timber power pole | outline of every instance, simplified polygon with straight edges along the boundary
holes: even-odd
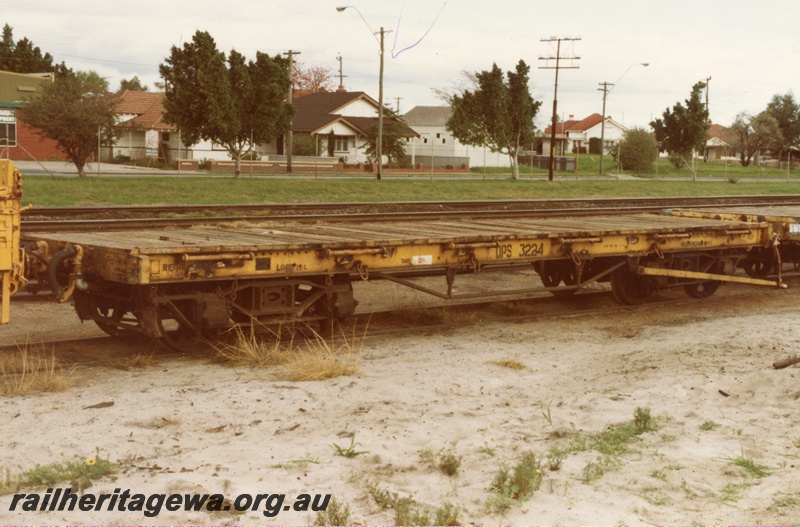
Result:
[[[293,96],[293,56],[301,53],[298,51],[289,50],[283,54],[288,56],[289,64],[289,76],[290,80],[287,100],[289,105],[292,106]],[[286,169],[287,173],[292,173],[292,158],[293,136],[293,120],[290,120],[290,125],[287,136],[286,149],[287,164]]]
[[[552,37],[540,40],[543,42],[556,43],[556,55],[540,56],[538,60],[544,60],[546,65],[538,67],[541,69],[555,69],[555,76],[553,106],[551,129],[548,182],[552,182],[553,180],[555,165],[555,146],[557,119],[557,101],[558,75],[559,69],[579,69],[573,62],[580,59],[580,56],[561,56],[561,43],[581,40],[580,38],[558,37]],[[561,65],[561,60],[570,61],[570,65],[566,66]],[[555,60],[555,66],[549,66],[550,60]]]
[[[604,82],[599,85],[603,87],[598,89],[598,91],[603,91],[602,120],[601,126],[600,151],[599,172],[602,177],[603,171],[605,149],[605,140],[604,135],[606,124],[606,101],[608,93],[611,89],[609,87],[613,88],[614,84],[612,83]]]
[[[338,76],[339,78],[339,82],[338,91],[342,92],[346,90],[343,85],[343,79],[348,76],[343,74],[343,59],[340,53],[336,58],[339,64],[339,72]]]

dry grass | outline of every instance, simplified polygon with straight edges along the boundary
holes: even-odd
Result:
[[[19,348],[16,352],[0,355],[0,394],[9,396],[64,391],[73,386],[75,369],[71,367],[66,369],[61,366],[53,351],[48,353],[43,349],[31,349],[26,345]]]
[[[288,352],[288,358],[283,367],[283,371],[278,374],[283,380],[294,381],[317,381],[347,375],[351,375],[358,372],[360,361],[360,345],[356,345],[350,340],[344,338],[338,339],[335,345],[317,335],[315,338]]]
[[[152,352],[150,353],[136,353],[131,356],[129,363],[129,367],[137,369],[145,368],[155,366],[158,362]]]
[[[529,369],[524,363],[514,359],[498,359],[494,360],[487,361],[487,363],[514,370],[519,371]]]
[[[277,334],[263,336],[258,334],[252,329],[247,333],[238,326],[233,329],[233,342],[223,342],[215,345],[216,359],[221,363],[233,366],[244,366],[254,368],[265,368],[283,365],[287,359],[286,354],[286,344],[281,342]],[[291,347],[291,341],[288,346]]]
[[[264,337],[251,330],[248,334],[237,327],[233,342],[220,344],[216,348],[216,357],[220,362],[234,366],[244,366],[254,368],[271,368],[273,373],[281,380],[296,381],[315,381],[358,373],[362,343],[353,338],[342,335],[332,341],[327,340],[313,331],[311,337],[301,342],[295,342],[294,338],[287,342],[282,342],[275,334]]]

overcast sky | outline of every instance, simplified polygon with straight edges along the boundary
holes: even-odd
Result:
[[[531,94],[543,103],[536,125],[543,127],[551,119],[555,70],[539,68],[554,65],[539,58],[555,54],[555,48],[543,39],[565,37],[581,39],[562,43],[561,56],[581,58],[561,65],[579,67],[559,72],[558,114],[579,119],[603,110],[599,83],[619,81],[608,96],[606,113],[627,126],[645,126],[677,102],[687,99],[694,83],[709,78],[710,119],[728,126],[739,112],[759,113],[775,94],[794,93],[800,99],[800,3],[796,0],[668,0],[574,0],[567,2],[524,0],[226,0],[0,0],[3,22],[12,26],[15,42],[24,37],[74,70],[94,70],[107,78],[115,90],[122,79],[137,76],[152,89],[159,79],[158,68],[173,46],[189,40],[197,30],[209,31],[222,52],[234,49],[253,59],[257,50],[274,55],[291,49],[302,52],[298,59],[306,65],[327,67],[338,76],[338,53],[343,57],[344,86],[351,91],[363,91],[378,99],[379,45],[370,30],[386,29],[384,99],[396,109],[398,96],[401,113],[417,105],[443,105],[432,90],[458,83],[463,71],[487,70],[495,63],[507,72],[521,59],[531,66]],[[339,14],[334,7],[342,5],[356,6]]]

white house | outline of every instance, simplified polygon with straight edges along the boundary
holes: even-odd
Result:
[[[627,128],[615,121],[609,115],[605,119],[605,124],[603,125],[603,118],[600,114],[595,113],[581,120],[570,119],[556,125],[556,155],[565,155],[571,153],[588,152],[589,140],[593,138],[599,138],[603,135],[604,145],[604,153],[608,154],[622,137]],[[543,153],[549,153],[552,127],[548,126],[542,136]],[[605,125],[605,133],[602,132]]]
[[[346,159],[347,163],[353,164],[366,162],[365,145],[367,138],[374,134],[378,123],[378,103],[364,92],[335,91],[337,92],[317,92],[298,97],[292,101],[297,111],[293,118],[293,132],[295,136],[302,135],[318,136],[322,139],[319,155]],[[384,134],[388,126],[392,126],[392,131],[406,138],[416,136],[415,132],[400,118],[390,115],[384,111]],[[278,154],[283,154],[283,145],[279,145]]]
[[[413,165],[422,164],[427,166],[438,167],[445,165],[460,166],[465,163],[469,166],[483,166],[506,167],[510,166],[510,158],[505,154],[491,152],[488,148],[465,145],[458,142],[445,127],[446,123],[452,112],[451,106],[417,106],[402,116],[405,121],[419,136],[407,138],[406,153],[410,158]]]

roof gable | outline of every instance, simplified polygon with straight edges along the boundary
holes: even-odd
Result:
[[[135,117],[120,124],[119,126],[141,129],[176,130],[175,126],[164,121],[163,116],[164,112],[163,103],[164,93],[157,93],[125,90],[121,95],[116,107],[117,114],[126,115],[134,115]]]
[[[603,119],[602,114],[594,113],[581,120],[568,120],[562,123],[558,123],[556,126],[556,133],[562,135],[566,132],[574,131],[581,132],[585,132],[602,123]],[[617,125],[620,129],[625,130],[625,127],[616,122],[609,116],[606,117],[606,123]],[[549,126],[545,129],[545,133],[551,134],[552,126]]]

